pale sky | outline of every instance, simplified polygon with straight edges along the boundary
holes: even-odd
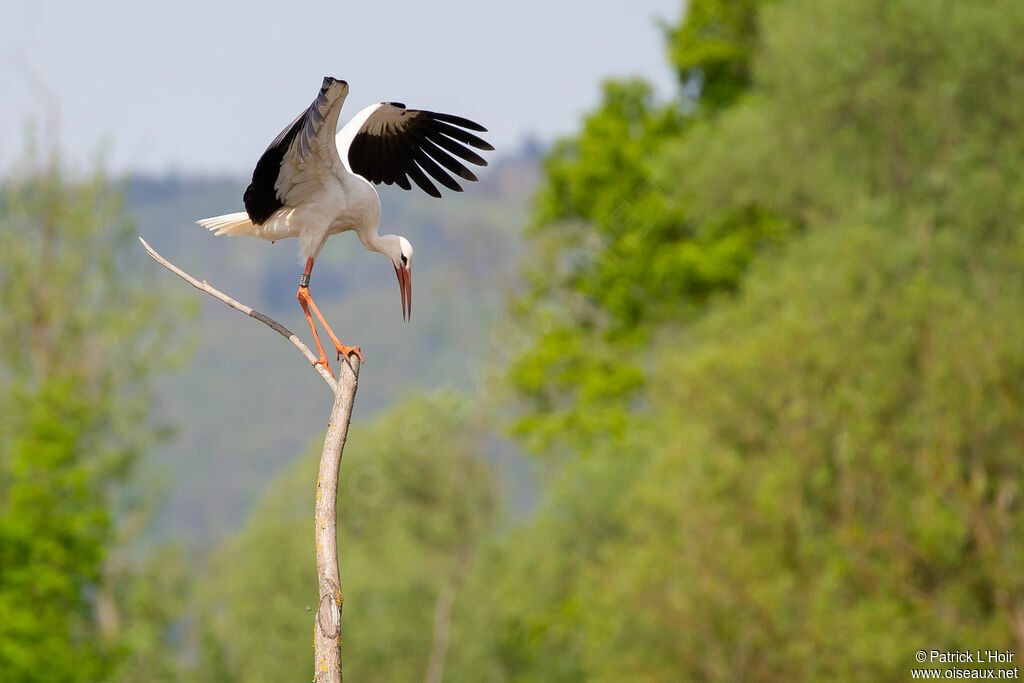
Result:
[[[238,3],[191,0],[158,3],[130,0],[75,2],[0,0],[0,170],[21,154],[26,123],[31,120],[49,131],[55,127],[59,142],[72,164],[84,164],[103,148],[111,171],[248,174],[271,139],[314,99],[324,74],[344,79],[351,84],[342,122],[368,103],[384,100],[467,116],[490,128],[487,138],[501,151],[515,149],[527,134],[545,141],[576,130],[580,115],[596,103],[602,78],[637,74],[653,82],[662,96],[672,95],[673,82],[657,20],[677,21],[683,6],[682,0],[634,0],[630,2],[544,0],[492,3],[471,0],[395,1],[384,0],[274,3],[261,0]]]

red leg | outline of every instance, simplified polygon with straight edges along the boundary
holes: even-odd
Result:
[[[361,362],[365,362],[359,348],[347,346],[341,343],[320,312],[314,301],[308,289],[308,284],[314,260],[310,258],[307,262],[305,271],[297,295],[316,339],[321,358],[325,358],[313,325],[313,321],[309,314],[309,308],[320,322],[336,347],[337,359],[354,354],[358,356]]]
[[[333,378],[333,373],[331,369],[327,358],[323,349],[311,315],[307,304],[308,288],[304,287],[300,287],[297,293],[297,298],[302,308],[314,338],[319,357],[318,361],[314,361],[314,366],[321,363]],[[302,296],[305,292],[306,297]]]
[[[361,362],[364,362],[360,349],[356,346],[351,347],[341,344],[321,314],[311,296],[306,288],[306,295],[308,298],[308,304],[322,325],[336,347],[337,357],[339,360],[343,356],[347,358],[350,354],[354,354],[358,356]]]

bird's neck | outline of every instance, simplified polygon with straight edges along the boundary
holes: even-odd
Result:
[[[386,240],[383,236],[379,235],[377,229],[369,229],[357,231],[357,236],[366,249],[370,251],[374,251],[382,253],[386,253]]]

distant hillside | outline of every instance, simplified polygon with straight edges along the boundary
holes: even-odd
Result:
[[[495,162],[462,194],[450,193],[442,200],[386,187],[381,190],[383,209],[381,232],[404,234],[415,247],[413,317],[403,324],[398,286],[390,264],[383,256],[366,252],[353,234],[341,234],[330,239],[316,263],[311,288],[323,312],[344,343],[360,345],[367,361],[361,372],[355,420],[386,408],[402,393],[448,387],[472,390],[476,365],[497,356],[489,332],[510,290],[516,286],[522,229],[537,176],[536,152]],[[162,418],[177,428],[177,438],[158,452],[155,465],[166,474],[167,501],[157,523],[157,533],[206,544],[239,524],[275,470],[298,455],[324,427],[329,410],[328,390],[284,339],[197,291],[202,310],[194,330],[195,352],[187,366],[158,385]],[[194,223],[199,218],[240,210],[246,178],[132,177],[126,183],[128,208],[138,221],[141,235],[172,262],[278,320],[310,343],[308,328],[295,298],[300,266],[295,239],[270,244],[256,239],[216,237]]]

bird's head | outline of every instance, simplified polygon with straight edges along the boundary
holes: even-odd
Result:
[[[411,304],[412,296],[411,273],[413,254],[413,248],[411,244],[405,237],[390,235],[387,238],[387,247],[386,254],[391,260],[398,278],[401,295],[403,315],[403,320],[409,320],[411,316]]]

